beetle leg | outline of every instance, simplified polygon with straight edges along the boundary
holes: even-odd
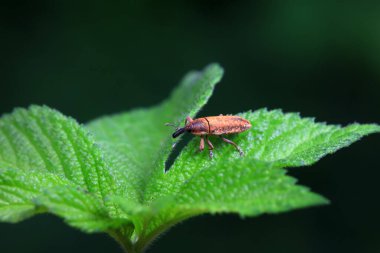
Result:
[[[244,155],[244,153],[238,145],[230,140],[227,139],[220,135],[220,137],[223,141],[232,145],[237,149],[241,157],[242,156]]]
[[[207,134],[206,136],[206,140],[208,145],[209,151],[209,155],[212,160],[213,156],[213,151],[212,150],[214,149],[213,145],[210,140],[209,141]]]
[[[199,137],[201,138],[200,143],[199,150],[201,153],[204,149],[204,137],[203,136]]]

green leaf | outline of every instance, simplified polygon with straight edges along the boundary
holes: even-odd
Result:
[[[155,183],[158,187],[153,187],[147,190],[147,199],[156,199],[169,194],[177,193],[180,187],[191,178],[212,168],[224,167],[229,164],[234,167],[242,167],[238,165],[243,159],[245,163],[253,162],[251,163],[260,162],[268,164],[277,168],[295,166],[310,165],[325,155],[344,147],[366,135],[380,131],[380,127],[374,124],[364,125],[354,124],[343,128],[335,125],[327,125],[323,123],[315,123],[312,119],[306,118],[301,118],[298,114],[292,113],[283,114],[280,110],[269,111],[264,109],[253,112],[242,113],[238,115],[247,119],[252,123],[252,128],[245,132],[235,135],[230,138],[244,150],[245,155],[242,159],[233,147],[223,142],[218,138],[211,139],[214,144],[215,149],[214,151],[215,159],[209,160],[207,152],[197,153],[199,142],[199,138],[194,138],[182,152],[170,169],[168,173],[162,175]]]
[[[341,148],[345,147],[358,140],[362,137],[372,133],[379,132],[380,128],[377,124],[352,124],[346,127],[342,127],[338,125],[328,125],[325,123],[315,123],[313,118],[301,118],[298,113],[283,113],[279,110],[268,111],[264,108],[253,113],[251,112],[244,113],[239,115],[248,119],[254,124],[248,134],[248,138],[253,138],[246,148],[247,155],[251,155],[258,160],[278,163],[279,166],[286,167],[292,167],[310,165],[317,161],[324,156],[332,153]]]
[[[45,190],[44,194],[39,196],[34,202],[40,206],[46,207],[48,211],[62,217],[71,225],[87,232],[95,232],[106,231],[115,228],[119,228],[123,226],[132,226],[130,220],[117,217],[111,217],[107,209],[103,206],[101,201],[91,194],[83,189],[73,186],[64,185]]]
[[[69,223],[87,231],[102,230],[113,225],[107,223],[101,224],[105,219],[99,218],[114,215],[117,211],[111,204],[105,205],[104,198],[110,194],[115,194],[115,184],[107,165],[104,161],[101,152],[92,140],[87,131],[80,126],[72,119],[66,117],[54,110],[45,107],[31,106],[29,110],[17,109],[11,114],[3,116],[0,121],[0,217],[2,221],[16,222],[38,213],[48,211],[64,217]],[[59,199],[51,188],[62,189],[58,187],[62,187],[68,192],[63,192],[67,195]],[[75,212],[68,207],[76,201],[81,200],[86,200]],[[94,213],[93,220],[98,219],[97,224],[91,224],[89,213]],[[58,207],[59,203],[68,212],[62,212]],[[78,222],[78,217],[83,217],[82,223]],[[99,213],[95,206],[103,210]]]
[[[146,231],[145,235],[149,240],[155,236],[156,230],[161,230],[164,223],[171,225],[173,219],[177,222],[192,216],[207,213],[233,212],[243,216],[253,216],[264,213],[275,213],[308,206],[329,203],[326,199],[310,191],[305,187],[296,185],[296,180],[286,175],[283,167],[307,165],[314,163],[323,156],[346,146],[364,136],[371,133],[380,132],[380,127],[376,125],[364,125],[354,124],[343,128],[336,126],[317,123],[307,118],[303,119],[297,114],[291,113],[285,114],[278,110],[270,111],[264,109],[253,112],[249,112],[238,115],[249,120],[254,126],[249,130],[230,138],[245,151],[245,156],[241,158],[234,148],[216,138],[210,137],[215,147],[214,151],[215,159],[209,160],[207,152],[198,153],[199,138],[194,138],[181,153],[167,173],[161,175],[146,191],[145,199],[150,204],[171,195],[172,200],[162,212],[152,220]]]
[[[295,185],[296,181],[292,178],[284,175],[284,171],[264,163],[257,162],[248,160],[236,161],[222,164],[216,168],[210,168],[203,172],[195,175],[182,186],[177,195],[176,202],[178,206],[182,206],[188,210],[185,211],[194,210],[196,214],[200,211],[213,213],[218,212],[235,212],[243,216],[251,216],[266,213],[275,213],[312,205],[327,203],[329,201],[318,195],[310,192],[307,188]]]
[[[50,212],[62,217],[71,225],[87,232],[103,231],[126,224],[128,224],[129,220],[117,219],[112,219],[107,210],[102,204],[94,195],[79,187],[74,185],[69,181],[51,173],[29,172],[17,171],[11,169],[0,172],[0,216],[1,220],[11,222],[17,222],[38,213],[46,212]]]
[[[215,136],[209,137],[214,146],[214,159],[210,159],[207,152],[199,153],[199,138],[193,138],[177,157],[169,170],[165,172],[165,163],[172,149],[173,142],[171,135],[173,130],[163,125],[168,122],[182,125],[186,116],[194,117],[211,96],[215,85],[222,78],[223,70],[218,64],[212,64],[202,71],[189,73],[169,98],[157,106],[100,118],[83,127],[56,111],[45,107],[32,106],[28,110],[18,109],[0,119],[0,221],[18,222],[35,214],[49,212],[62,217],[68,224],[87,232],[106,232],[117,240],[127,252],[142,252],[153,239],[173,225],[188,218],[206,213],[235,213],[241,216],[254,216],[266,213],[275,213],[329,203],[325,198],[298,184],[295,179],[287,175],[285,168],[311,165],[323,157],[351,144],[366,135],[380,131],[380,126],[373,124],[354,124],[344,127],[315,122],[309,118],[301,118],[297,113],[284,113],[279,110],[269,111],[265,109],[238,114],[251,122],[252,128],[242,133],[227,137],[244,149],[245,156],[241,157],[234,147]]]
[[[170,152],[173,143],[170,134],[173,130],[164,124],[170,122],[176,124],[182,123],[187,116],[194,116],[208,100],[211,95],[215,85],[221,79],[223,72],[222,68],[216,64],[211,64],[201,72],[193,71],[186,75],[177,89],[176,88],[169,98],[159,105],[149,109],[140,109],[129,112],[107,117],[103,117],[90,123],[88,127],[94,134],[97,142],[102,147],[111,163],[114,170],[112,173],[119,179],[119,187],[123,188],[123,195],[133,201],[142,201],[144,189],[149,180],[157,174],[163,173],[165,169],[165,162]]]
[[[0,218],[2,221],[17,222],[29,217],[45,210],[37,208],[33,201],[37,197],[44,187],[51,187],[63,183],[63,180],[51,173],[41,174],[37,172],[31,172],[25,173],[25,172],[9,169],[0,171]]]
[[[31,106],[29,110],[21,109],[16,109],[12,114],[3,116],[0,121],[0,166],[6,168],[13,168],[24,171],[33,170],[43,172],[50,172],[72,181],[100,197],[107,195],[112,189],[114,183],[112,178],[109,173],[108,169],[102,158],[102,154],[91,139],[87,131],[80,127],[75,120],[66,117],[56,111],[46,107]]]

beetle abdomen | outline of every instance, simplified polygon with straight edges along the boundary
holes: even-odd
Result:
[[[230,134],[243,132],[251,127],[251,125],[249,121],[238,116],[212,116],[210,117],[205,117],[204,119],[208,122],[209,126],[209,134],[214,135]]]

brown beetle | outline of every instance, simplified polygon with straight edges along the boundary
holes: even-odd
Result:
[[[222,140],[234,146],[239,152],[242,157],[244,155],[243,151],[233,142],[223,137],[222,135],[227,134],[239,133],[245,131],[251,127],[251,123],[247,120],[241,117],[237,116],[230,116],[218,115],[220,116],[201,117],[203,118],[193,119],[189,117],[186,117],[185,126],[181,128],[177,128],[175,132],[171,135],[174,139],[187,131],[194,135],[200,136],[201,139],[199,148],[202,152],[204,149],[204,139],[206,139],[209,149],[209,153],[211,159],[213,156],[213,151],[214,147],[208,138],[208,135],[215,135],[219,136]]]

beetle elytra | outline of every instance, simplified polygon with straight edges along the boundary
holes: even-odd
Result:
[[[228,143],[234,146],[242,157],[244,153],[239,146],[230,140],[223,137],[223,135],[228,134],[239,133],[249,129],[251,127],[251,123],[247,120],[241,117],[237,116],[223,115],[217,116],[211,116],[194,119],[190,117],[186,117],[185,126],[181,128],[177,128],[175,132],[171,136],[175,138],[186,132],[188,132],[201,138],[200,143],[199,150],[203,152],[205,145],[205,138],[209,149],[209,155],[211,159],[213,156],[213,150],[214,148],[211,142],[208,138],[209,135],[219,136],[223,141]]]

